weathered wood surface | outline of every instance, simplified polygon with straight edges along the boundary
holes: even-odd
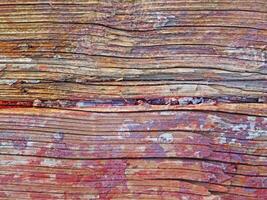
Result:
[[[263,0],[220,0],[216,1],[192,0],[188,1],[166,0],[107,1],[87,0],[1,0],[0,5],[0,199],[33,199],[37,200],[73,199],[121,199],[242,200],[267,199],[267,2]]]

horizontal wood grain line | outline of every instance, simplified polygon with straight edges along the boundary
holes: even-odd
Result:
[[[82,173],[87,170],[102,169],[105,163],[109,163],[109,168],[117,167],[121,165],[120,161],[126,165],[127,165],[129,169],[152,168],[157,167],[157,169],[175,169],[176,167],[180,167],[184,169],[191,169],[194,171],[203,171],[216,172],[218,173],[223,171],[226,173],[232,173],[241,175],[254,176],[266,176],[266,166],[258,166],[238,164],[239,163],[231,164],[222,162],[212,161],[189,158],[170,159],[166,158],[155,158],[133,159],[129,158],[121,160],[122,159],[111,159],[93,160],[88,163],[92,166],[89,169],[82,167],[85,166],[87,161],[82,160],[78,160],[71,162],[67,160],[47,159],[43,160],[40,158],[33,158],[37,161],[39,160],[41,162],[33,162],[30,157],[24,156],[25,157],[17,156],[1,156],[1,160],[0,165],[2,169],[7,165],[11,167],[9,169],[15,168],[22,169],[34,169],[42,171],[46,170],[51,172],[59,170],[67,170],[63,172],[73,172],[77,171]],[[30,167],[27,163],[32,161],[32,165]]]
[[[202,183],[206,184],[210,182],[206,181],[200,181],[181,179],[177,178],[176,180],[175,178],[171,179],[165,178],[167,179],[163,179],[151,178],[153,179],[148,179],[140,180],[130,179],[128,180],[129,184],[129,186],[138,187],[147,187],[152,186],[156,187],[160,185],[154,183],[166,183],[168,182],[173,184],[174,185],[180,182],[195,184],[200,186]],[[260,191],[260,190],[264,191],[265,189],[264,187],[242,186],[244,185],[232,184],[232,185],[213,183],[209,183],[212,185],[222,186],[226,186],[228,188],[232,187],[234,188],[238,187],[243,188],[247,188],[255,189]],[[174,190],[176,189],[174,188],[179,189],[178,185],[176,186],[171,186],[168,184],[170,186],[160,186],[167,191],[172,192],[178,192]],[[51,187],[56,185],[57,186],[59,190],[68,187],[68,184],[59,186],[58,184],[50,184],[44,183],[43,187]],[[78,187],[80,186],[74,186],[72,187],[75,191],[75,189],[84,191],[86,189],[88,189],[88,186]],[[37,183],[27,184],[25,183],[24,187],[31,186],[35,188],[39,186],[41,186],[42,185]],[[103,180],[102,179],[103,183],[108,182],[119,182],[119,183],[123,180],[119,179],[118,180],[114,179],[116,180]],[[8,188],[8,186],[14,185],[23,187],[23,184],[9,183],[6,188]],[[102,180],[98,181],[95,181],[91,180],[93,181],[88,181],[87,184],[92,183],[98,183]],[[58,177],[58,182],[62,181],[63,184],[64,178],[63,180],[59,178]],[[190,192],[193,194],[197,194],[197,191],[193,192],[193,191]],[[201,193],[197,195],[201,195],[206,196],[205,194]],[[73,181],[73,184],[77,184],[80,182],[76,183],[77,182]],[[102,188],[110,188],[108,187],[102,186]],[[183,186],[189,190],[191,189]],[[249,193],[246,195],[250,196]],[[98,188],[100,187],[95,187]]]
[[[247,156],[243,155],[244,158],[248,157],[251,159],[247,159],[244,161],[238,161],[233,159],[233,157],[242,157],[240,155],[232,153],[218,153],[212,158],[198,158],[194,157],[178,156],[168,156],[170,157],[162,156],[155,156],[154,152],[153,157],[137,155],[132,157],[127,155],[123,156],[123,155],[116,157],[108,157],[103,156],[96,158],[98,157],[82,157],[84,158],[76,157],[78,158],[72,157],[48,156],[43,155],[41,156],[37,155],[17,154],[14,152],[13,154],[3,152],[5,153],[0,153],[0,156],[9,156],[16,157],[20,159],[24,157],[27,157],[33,159],[39,158],[40,159],[54,159],[62,161],[62,160],[73,161],[71,162],[83,160],[84,161],[93,161],[97,160],[101,161],[106,160],[116,160],[121,159],[119,160],[132,159],[143,159],[141,160],[149,159],[149,160],[153,159],[157,160],[158,159],[167,159],[171,160],[188,159],[188,158],[192,159],[196,161],[202,161],[217,162],[227,164],[236,164],[255,167],[262,167],[266,166],[266,160],[262,161],[262,158],[258,156]],[[227,157],[227,159],[219,159],[218,157],[219,155],[223,157]],[[234,156],[232,157],[230,159],[230,156]]]

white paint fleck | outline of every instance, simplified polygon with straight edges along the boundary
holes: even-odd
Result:
[[[28,62],[32,62],[34,60],[31,58],[20,58],[16,60],[19,60],[17,61]]]
[[[58,59],[62,58],[59,54],[55,54],[53,57],[53,58]]]
[[[53,159],[49,159],[45,158],[41,163],[41,165],[46,166],[55,167],[60,165],[61,163],[61,161],[59,160]]]
[[[255,123],[256,119],[256,117],[249,116],[248,119],[250,123],[249,122],[250,128],[250,130],[253,131],[255,130],[256,121]]]
[[[248,120],[253,121],[257,120],[256,119],[256,117],[252,116],[248,116]]]
[[[230,129],[232,128],[231,124],[228,123],[224,121],[219,117],[218,116],[208,115],[208,119],[210,120],[219,127],[223,129]]]
[[[169,143],[173,142],[173,135],[170,133],[163,133],[165,134],[161,134],[158,139],[159,142],[164,143]]]
[[[152,137],[151,138],[150,136],[146,138],[146,141],[157,142],[158,140],[158,138]]]
[[[267,136],[267,131],[265,130],[257,130],[256,125],[256,117],[249,116],[248,119],[250,122],[249,127],[250,125],[249,129],[250,128],[248,132],[248,137],[247,135],[246,139],[252,139],[263,136]]]
[[[231,130],[236,131],[246,130],[247,129],[247,125],[245,124],[240,124],[232,127],[234,128]]]
[[[168,116],[172,114],[172,113],[168,111],[163,111],[159,113],[161,114],[159,115]]]
[[[124,139],[125,137],[129,137],[131,134],[127,123],[124,124],[120,127],[118,132],[119,138],[120,139]]]
[[[182,97],[184,98],[180,98],[178,99],[179,105],[186,105],[190,104],[190,102],[194,99],[191,97]]]
[[[246,139],[252,139],[262,136],[267,136],[267,131],[262,130],[259,130],[255,131],[248,131],[248,137],[247,135]]]
[[[53,138],[58,141],[59,141],[63,140],[64,136],[64,134],[60,132],[55,133],[53,134]]]
[[[140,152],[144,152],[146,149],[146,147],[144,146],[139,146],[138,149]]]
[[[86,106],[85,102],[84,102],[80,101],[82,102],[78,102],[77,101],[76,106],[80,108],[85,107],[86,107]]]
[[[219,139],[219,143],[222,144],[226,144],[227,143],[226,138],[224,133],[221,133],[221,135]]]
[[[13,145],[11,141],[2,141],[1,143],[0,141],[0,146],[12,146]]]
[[[40,83],[40,80],[24,80],[25,83],[35,84]]]
[[[37,99],[36,98],[33,102],[33,106],[40,106],[42,102],[41,100]]]
[[[32,147],[34,143],[35,142],[29,141],[28,140],[27,145],[28,147]]]
[[[230,139],[232,140],[228,143],[231,144],[236,144],[236,139]]]
[[[173,15],[165,16],[160,13],[156,13],[156,16],[157,20],[155,24],[154,23],[154,28],[158,28],[168,26],[175,25],[175,21],[176,17]]]
[[[202,157],[201,156],[201,152],[200,151],[196,151],[195,153],[194,151],[194,156],[196,156],[198,158]]]
[[[11,85],[15,84],[17,81],[18,80],[12,79],[7,79],[5,80],[0,80],[0,84],[4,84]]]
[[[195,138],[192,136],[188,136],[189,139],[193,140]]]

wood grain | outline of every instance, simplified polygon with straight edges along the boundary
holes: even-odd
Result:
[[[29,199],[40,200],[71,199],[75,200],[104,199],[125,199],[242,200],[267,199],[267,3],[263,0],[219,0],[215,1],[205,0],[178,1],[174,0],[112,0],[108,1],[96,0],[1,0],[0,5],[0,199]]]

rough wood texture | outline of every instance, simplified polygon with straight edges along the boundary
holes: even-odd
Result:
[[[267,200],[267,2],[258,0],[205,0],[112,0],[108,1],[94,0],[1,0],[0,5],[0,199],[20,200],[39,200],[140,199],[223,200]]]

